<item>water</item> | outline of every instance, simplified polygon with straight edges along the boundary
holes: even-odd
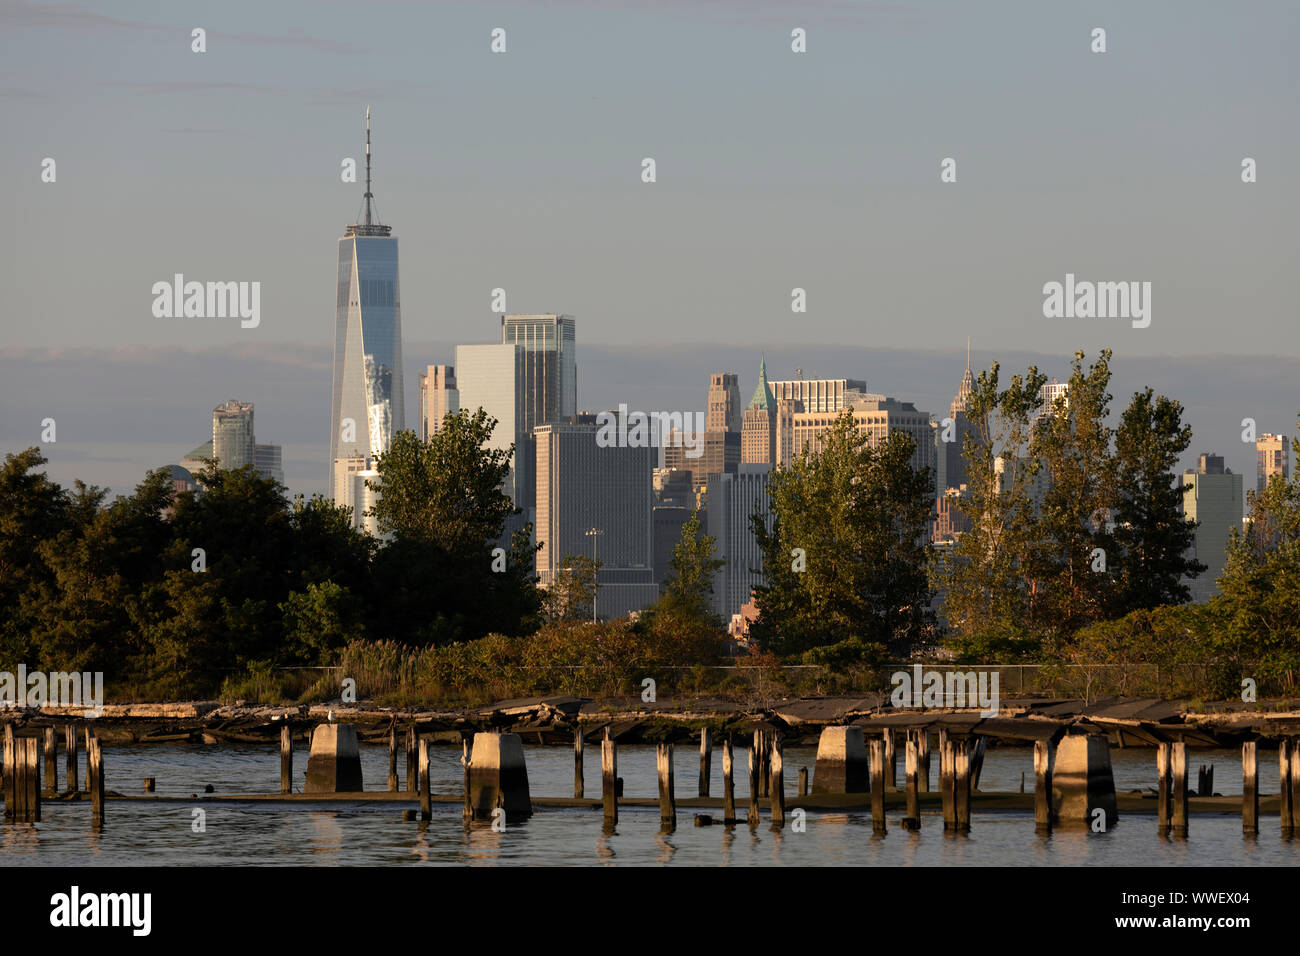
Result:
[[[459,803],[435,804],[429,823],[402,822],[402,812],[417,803],[205,804],[106,801],[106,827],[98,834],[91,831],[89,803],[44,802],[42,824],[0,827],[0,865],[250,865],[517,864],[718,865],[1125,866],[1130,865],[1225,866],[1294,864],[1300,857],[1300,845],[1280,840],[1277,817],[1263,817],[1258,839],[1243,839],[1239,815],[1193,815],[1189,840],[1177,841],[1157,836],[1154,815],[1124,815],[1108,834],[1061,830],[1045,838],[1035,834],[1031,812],[974,812],[969,836],[945,836],[938,814],[924,814],[919,835],[900,830],[894,812],[885,838],[873,836],[868,812],[808,813],[806,832],[771,831],[765,809],[760,827],[693,827],[693,811],[680,806],[678,831],[660,835],[657,808],[620,806],[617,832],[604,835],[600,810],[539,808],[531,818],[498,834],[483,826],[465,831]],[[163,796],[201,795],[207,783],[219,794],[279,793],[278,747],[151,745],[105,749],[106,786],[124,794],[142,794],[144,777],[156,777],[156,793]],[[533,796],[571,796],[573,764],[571,747],[525,747]],[[981,788],[1016,792],[1023,771],[1029,791],[1033,786],[1031,748],[993,748],[986,755]],[[619,746],[618,761],[626,798],[657,796],[654,747]],[[1150,750],[1111,751],[1117,791],[1144,789],[1154,785],[1154,753]],[[459,796],[462,786],[459,747],[430,747],[432,792]],[[1227,795],[1241,791],[1239,751],[1190,753],[1191,776],[1202,763],[1216,765],[1215,791]],[[678,798],[695,796],[699,750],[679,745],[674,756]],[[387,775],[387,747],[362,747],[363,778],[368,789],[383,789]],[[788,796],[795,796],[798,769],[815,763],[815,748],[791,747],[783,752]],[[587,747],[586,793],[599,795],[599,748]],[[1260,757],[1260,790],[1277,792],[1277,763]],[[742,815],[748,799],[745,753],[737,752],[737,796]],[[721,752],[714,751],[711,793],[721,794]],[[196,834],[191,827],[195,807],[205,810],[206,831]],[[295,782],[301,786],[307,754],[295,752]],[[405,757],[399,753],[399,777],[404,783]]]

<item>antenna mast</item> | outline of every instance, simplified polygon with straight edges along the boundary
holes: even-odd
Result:
[[[371,150],[370,127],[370,107],[367,105],[366,114],[366,184],[365,199],[366,203],[365,220],[365,225],[369,227],[372,223],[371,206],[372,193],[371,188]]]

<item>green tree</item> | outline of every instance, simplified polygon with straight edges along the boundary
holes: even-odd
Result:
[[[1027,625],[1036,595],[1031,591],[1025,574],[1038,544],[1032,493],[1041,465],[1030,453],[1033,418],[1043,404],[1039,393],[1047,378],[1031,365],[1023,376],[1015,374],[1003,388],[998,362],[978,375],[967,408],[969,428],[962,447],[967,466],[967,492],[957,504],[971,525],[954,547],[935,554],[935,582],[945,594],[945,615],[952,648],[962,657],[1031,656],[1037,648],[1037,638]]]
[[[1187,556],[1194,541],[1196,523],[1183,518],[1183,497],[1190,487],[1182,484],[1174,470],[1182,453],[1191,445],[1191,427],[1182,423],[1182,404],[1163,396],[1154,396],[1151,387],[1134,394],[1115,432],[1116,477],[1118,489],[1114,538],[1117,551],[1110,564],[1116,580],[1110,615],[1119,618],[1135,610],[1187,603],[1191,592],[1182,579],[1203,573],[1206,566]]]
[[[1110,350],[1103,349],[1095,362],[1085,371],[1082,351],[1075,352],[1067,394],[1045,413],[1033,429],[1030,454],[1040,462],[1046,485],[1034,524],[1036,544],[1027,567],[1035,600],[1031,601],[1029,624],[1040,633],[1061,639],[1088,623],[1101,619],[1111,598],[1112,578],[1108,563],[1117,555],[1107,524],[1119,502],[1115,462],[1111,454],[1111,429],[1107,422],[1109,411]]]
[[[546,622],[560,622],[591,621],[593,614],[593,605],[598,589],[598,573],[601,563],[579,553],[565,556],[558,569],[554,582],[543,593],[542,616]]]
[[[875,447],[857,431],[848,410],[825,433],[819,453],[806,448],[788,467],[775,468],[769,479],[772,521],[771,531],[758,515],[751,520],[763,558],[764,584],[756,589],[760,613],[750,635],[763,650],[783,655],[800,654],[818,646],[857,640],[862,646],[879,645],[904,653],[927,634],[930,622],[926,551],[934,481],[928,468],[913,469],[914,441],[905,433],[897,432]]]
[[[487,447],[497,421],[480,409],[471,414],[466,409],[446,417],[439,431],[423,443],[410,430],[397,433],[388,452],[377,461],[378,480],[371,483],[378,496],[374,511],[384,541],[374,558],[367,600],[367,618],[372,630],[408,644],[436,644],[473,639],[494,631],[512,637],[535,629],[541,605],[533,567],[537,546],[531,544],[531,525],[515,532],[507,543],[500,543],[509,516],[520,514],[502,488],[509,474],[513,447],[504,450]]]
[[[0,472],[0,663],[14,667],[21,662],[30,662],[35,656],[33,633],[45,611],[44,598],[54,586],[55,574],[41,555],[40,544],[55,538],[73,524],[70,501],[65,490],[39,470],[48,461],[34,445],[18,453],[7,454]]]
[[[713,582],[717,572],[725,566],[725,561],[715,558],[716,542],[712,535],[702,534],[698,507],[682,527],[680,538],[675,546],[662,600],[662,606],[681,614],[713,620],[710,605],[714,591]]]

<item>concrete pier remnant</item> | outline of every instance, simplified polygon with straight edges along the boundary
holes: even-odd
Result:
[[[469,765],[470,807],[473,821],[491,820],[493,810],[499,807],[504,809],[507,824],[528,817],[532,812],[528,779],[521,737],[514,733],[478,732],[474,736]]]
[[[863,730],[859,727],[845,726],[825,727],[820,736],[813,780],[813,793],[868,793],[870,784],[867,754]]]
[[[359,792],[363,790],[362,777],[356,729],[352,724],[325,723],[318,726],[313,731],[306,774],[305,793],[315,793]]]
[[[1095,810],[1102,809],[1107,830],[1118,820],[1117,803],[1107,741],[1105,737],[1090,735],[1074,735],[1063,737],[1057,746],[1051,769],[1051,784],[1055,801],[1053,824],[1057,826],[1093,826]]]

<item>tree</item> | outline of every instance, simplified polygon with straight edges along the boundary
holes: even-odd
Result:
[[[1115,432],[1116,477],[1118,489],[1114,537],[1117,553],[1110,563],[1116,579],[1109,615],[1119,618],[1133,611],[1186,603],[1191,592],[1182,579],[1203,573],[1206,566],[1187,556],[1194,541],[1196,524],[1183,516],[1183,496],[1191,488],[1182,484],[1174,471],[1181,454],[1191,445],[1191,427],[1182,423],[1182,404],[1162,396],[1155,397],[1150,387],[1134,394]]]
[[[378,480],[370,483],[378,496],[374,511],[384,542],[374,558],[367,602],[367,620],[386,637],[408,643],[437,644],[473,639],[494,631],[511,637],[534,630],[541,604],[533,568],[537,546],[531,544],[531,525],[512,534],[507,547],[501,541],[508,518],[521,513],[501,489],[509,474],[513,447],[503,450],[486,446],[497,423],[481,409],[448,415],[437,433],[424,443],[409,430],[397,433],[388,452],[377,461]]]
[[[18,453],[7,454],[0,472],[0,663],[16,666],[20,662],[32,660],[34,654],[33,629],[44,611],[40,593],[54,586],[54,572],[42,558],[39,545],[56,537],[71,525],[70,503],[66,491],[48,478],[44,471],[36,471],[48,461],[34,445]]]
[[[968,489],[957,505],[971,524],[952,549],[936,554],[935,579],[945,594],[945,615],[954,650],[961,656],[981,655],[995,648],[999,655],[1032,655],[1037,640],[1027,624],[1036,595],[1031,590],[1025,575],[1038,544],[1032,492],[1041,465],[1030,453],[1032,419],[1041,406],[1040,391],[1047,378],[1031,365],[1023,376],[1015,374],[1005,388],[1000,383],[1000,364],[994,363],[976,379],[967,410],[969,428],[962,447],[967,464]]]
[[[713,615],[710,608],[715,574],[725,566],[725,561],[715,558],[716,542],[712,536],[702,533],[697,507],[682,527],[680,538],[674,549],[661,603],[663,608],[687,616],[712,620]]]
[[[598,589],[598,573],[601,563],[581,554],[570,554],[564,558],[550,587],[545,590],[542,600],[542,615],[544,620],[551,623],[558,622],[590,621],[593,616],[593,605]]]
[[[898,432],[874,447],[856,430],[849,410],[826,431],[820,452],[805,450],[786,468],[775,468],[769,479],[772,521],[770,532],[759,515],[751,520],[763,556],[764,584],[756,589],[760,614],[750,633],[762,649],[785,655],[801,653],[818,646],[856,640],[863,646],[878,644],[894,649],[908,649],[923,637],[929,622],[929,588],[926,574],[928,530],[933,481],[929,468],[913,469],[914,444],[909,434]]]
[[[1101,619],[1111,598],[1112,584],[1108,561],[1116,553],[1107,524],[1119,502],[1114,459],[1111,455],[1111,430],[1107,422],[1109,411],[1110,350],[1103,349],[1095,362],[1085,371],[1082,364],[1083,351],[1075,352],[1066,397],[1058,399],[1033,428],[1030,455],[1040,461],[1046,485],[1034,524],[1036,544],[1027,567],[1034,599],[1028,621],[1039,633],[1060,638],[1071,634],[1083,625]]]

